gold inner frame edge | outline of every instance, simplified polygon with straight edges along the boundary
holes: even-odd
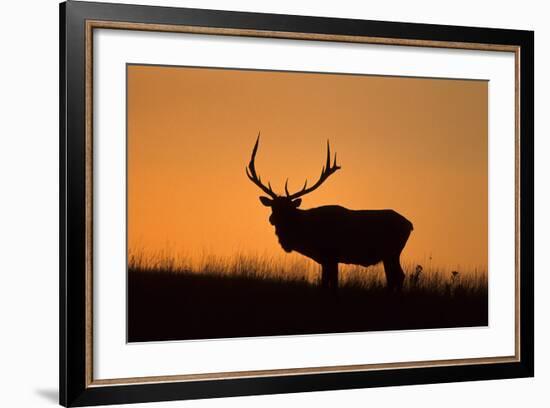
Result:
[[[520,215],[520,46],[510,45],[388,38],[382,37],[357,36],[224,28],[157,24],[94,20],[87,20],[85,28],[85,150],[86,154],[85,173],[85,229],[85,303],[86,307],[85,326],[85,387],[95,387],[133,384],[215,380],[308,374],[312,374],[434,367],[454,365],[509,363],[520,361]],[[513,52],[515,56],[515,354],[511,356],[455,359],[386,363],[346,365],[263,370],[205,373],[195,374],[99,379],[93,379],[93,32],[95,28],[214,35],[321,41],[439,48],[491,51]]]

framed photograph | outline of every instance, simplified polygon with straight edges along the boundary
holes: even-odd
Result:
[[[534,33],[526,31],[67,1],[60,6],[60,232],[60,404],[78,406],[521,377],[534,376],[533,276],[534,198],[533,148]]]

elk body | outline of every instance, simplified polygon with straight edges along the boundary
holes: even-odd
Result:
[[[255,170],[255,158],[259,143],[259,134],[246,172],[249,179],[261,189],[269,197],[261,196],[260,200],[263,205],[271,208],[272,213],[268,220],[273,225],[281,247],[287,252],[295,251],[319,263],[322,268],[321,284],[323,288],[338,289],[338,263],[368,266],[383,262],[388,289],[400,290],[403,284],[404,274],[400,264],[400,255],[413,229],[412,223],[393,210],[352,210],[336,205],[329,205],[303,210],[298,208],[301,203],[301,197],[315,190],[331,175],[341,168],[336,163],[336,154],[331,165],[330,145],[327,141],[327,158],[319,179],[315,184],[308,188],[306,182],[301,190],[292,194],[288,190],[288,179],[285,185],[285,195],[276,195],[269,184],[264,185]]]

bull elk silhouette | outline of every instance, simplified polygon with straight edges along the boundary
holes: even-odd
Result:
[[[309,188],[306,181],[301,191],[290,193],[288,189],[288,178],[285,184],[286,196],[276,194],[269,183],[264,185],[255,168],[255,160],[260,138],[259,133],[246,172],[249,179],[270,197],[262,196],[258,197],[263,205],[271,208],[272,213],[268,220],[273,225],[280,244],[286,252],[295,251],[319,263],[322,267],[321,286],[336,291],[338,287],[338,263],[368,266],[383,262],[388,289],[399,291],[403,286],[404,275],[400,262],[400,255],[413,229],[412,223],[393,210],[352,210],[336,205],[329,205],[303,210],[298,208],[301,203],[301,197],[312,192],[322,185],[331,175],[341,168],[336,162],[336,153],[332,165],[329,141],[327,141],[327,154],[326,161],[318,181]]]

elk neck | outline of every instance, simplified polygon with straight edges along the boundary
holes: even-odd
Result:
[[[273,208],[271,216],[269,218],[270,223],[275,227],[275,234],[277,235],[279,243],[286,252],[290,252],[295,249],[295,244],[299,238],[299,234],[302,215],[304,211],[296,208],[278,209]]]

